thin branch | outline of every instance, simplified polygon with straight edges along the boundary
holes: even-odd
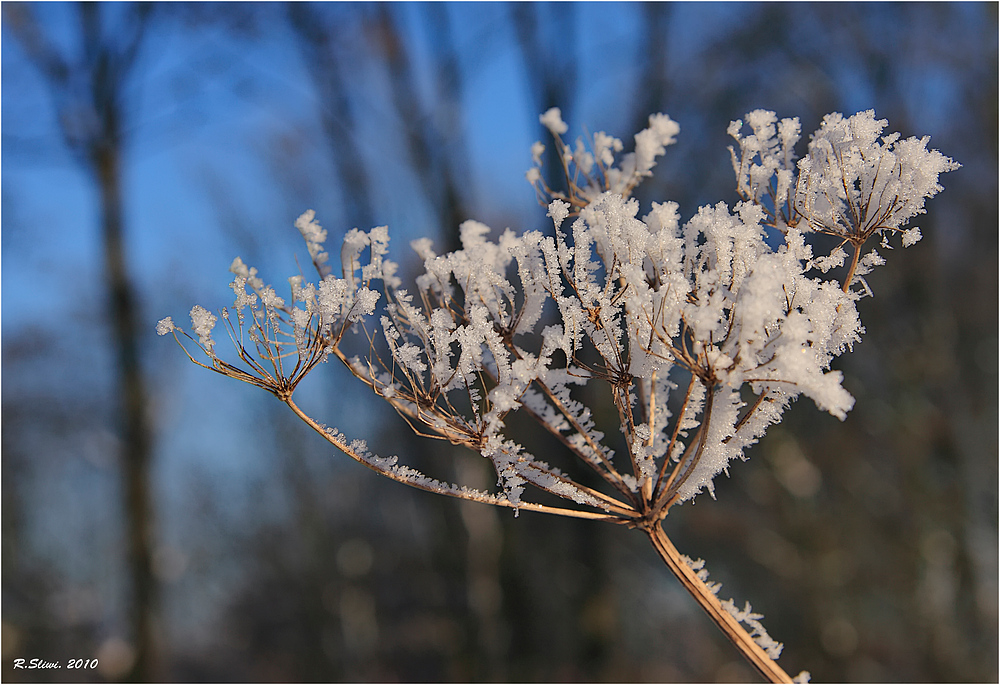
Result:
[[[754,640],[751,636],[729,612],[724,608],[716,595],[697,575],[679,553],[663,530],[661,525],[657,523],[644,530],[656,550],[671,571],[733,644],[762,677],[772,683],[794,683],[791,678]]]
[[[630,519],[617,515],[555,507],[527,502],[514,503],[507,499],[486,493],[469,490],[462,490],[453,487],[444,489],[415,480],[395,471],[384,469],[362,457],[357,451],[337,436],[329,432],[304,412],[289,397],[282,400],[299,418],[336,448],[354,460],[385,477],[423,491],[444,495],[470,501],[521,510],[534,511],[570,517],[618,523],[627,523]]]

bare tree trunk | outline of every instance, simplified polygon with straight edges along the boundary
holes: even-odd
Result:
[[[667,98],[670,94],[669,72],[667,68],[668,53],[667,42],[673,8],[669,3],[645,3],[641,6],[644,29],[643,70],[634,102],[631,125],[626,129],[630,131],[639,131],[647,127],[649,115],[664,110]]]
[[[150,681],[153,673],[154,631],[156,588],[151,565],[153,521],[150,486],[151,433],[147,412],[148,399],[141,367],[138,348],[137,311],[133,287],[128,276],[125,251],[121,186],[120,151],[113,139],[95,146],[91,154],[92,169],[98,183],[101,200],[101,223],[105,268],[105,286],[119,374],[117,381],[123,443],[122,459],[123,501],[127,533],[127,561],[131,581],[132,631],[135,642],[135,661],[128,675],[130,681]]]
[[[411,164],[428,204],[436,213],[446,252],[460,249],[459,225],[469,217],[465,208],[459,180],[468,176],[468,168],[459,110],[462,94],[462,82],[447,8],[443,5],[431,4],[426,6],[424,13],[433,37],[431,55],[436,82],[437,102],[429,109],[423,108],[415,88],[416,80],[406,40],[386,5],[379,5],[376,14],[384,59],[390,78],[392,101],[404,127]]]
[[[116,381],[122,443],[122,491],[126,538],[127,575],[131,583],[128,621],[135,650],[133,663],[126,677],[130,680],[153,680],[154,626],[157,589],[152,571],[152,539],[153,529],[150,479],[151,431],[149,423],[148,402],[139,355],[138,314],[134,288],[128,276],[125,252],[121,160],[123,142],[124,88],[147,26],[151,5],[134,5],[112,40],[102,32],[101,9],[95,2],[76,5],[79,23],[79,54],[67,58],[51,41],[29,8],[16,5],[4,8],[4,20],[39,70],[51,90],[66,143],[96,184],[100,198],[105,288],[118,373]]]
[[[555,13],[551,3],[512,3],[510,7],[510,19],[516,34],[524,65],[527,83],[534,101],[535,113],[540,114],[552,107],[560,107],[563,120],[571,120],[577,83],[576,54],[576,9],[572,3],[560,3],[557,19],[557,31],[542,25],[542,9]],[[542,172],[547,184],[553,188],[559,188],[563,182],[561,166],[555,146],[547,144]]]
[[[370,182],[366,172],[362,155],[356,143],[356,116],[352,109],[350,94],[342,73],[345,68],[338,52],[336,33],[325,24],[326,16],[308,3],[293,3],[288,6],[290,25],[299,38],[298,44],[303,54],[319,98],[319,114],[339,182],[345,217],[348,224],[367,230],[373,225],[373,208],[370,196]]]

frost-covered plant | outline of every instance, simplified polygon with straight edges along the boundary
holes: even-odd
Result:
[[[492,241],[486,225],[470,220],[460,226],[461,249],[439,256],[427,238],[410,243],[425,265],[412,290],[404,288],[388,255],[388,228],[349,231],[342,242],[338,277],[323,246],[327,236],[310,210],[296,221],[320,278],[314,283],[293,275],[287,301],[238,258],[230,266],[235,303],[220,314],[240,361],[229,363],[217,354],[211,332],[217,318],[198,305],[191,310],[193,336],[164,318],[157,332],[185,336],[206,355],[201,366],[269,390],[335,447],[384,476],[427,491],[510,508],[613,522],[643,530],[668,566],[761,674],[775,682],[793,682],[775,661],[781,650],[749,607],[717,599],[718,584],[709,584],[703,565],[678,553],[660,526],[672,507],[713,489],[713,479],[760,437],[800,393],[842,420],[855,402],[830,362],[862,338],[856,301],[872,293],[862,277],[884,259],[863,247],[877,235],[885,248],[896,232],[906,247],[920,239],[919,228],[903,228],[941,188],[938,176],[959,166],[919,139],[881,134],[886,124],[871,112],[827,115],[799,161],[795,159],[800,122],[757,109],[729,129],[739,148],[730,148],[741,202],[704,207],[682,224],[676,202],[653,203],[645,216],[630,195],[677,136],[680,127],[665,114],[652,115],[630,153],[622,155],[623,142],[602,132],[571,147],[561,140],[568,128],[555,108],[540,117],[554,138],[567,188],[558,192],[541,181],[541,142],[531,148],[535,165],[526,175],[547,208],[551,228],[517,234],[508,229]],[[332,354],[399,413],[417,433],[467,447],[493,462],[499,491],[491,493],[434,480],[307,416],[291,398],[300,380]],[[530,453],[505,433],[505,419],[517,411],[526,413],[605,483],[601,488],[586,486]],[[617,408],[617,424],[598,425],[590,407],[579,400],[581,387],[603,384]],[[808,237],[817,231],[841,240],[831,251],[816,256]],[[365,335],[366,356],[349,356],[343,344],[349,330]],[[549,504],[526,498],[529,487],[555,497]],[[846,263],[851,259],[840,281],[825,275]]]

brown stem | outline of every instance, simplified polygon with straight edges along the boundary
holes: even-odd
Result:
[[[842,287],[843,292],[847,293],[848,292],[860,259],[860,255],[863,243],[854,243],[854,252],[849,270],[849,271]]]
[[[569,509],[528,502],[516,503],[484,493],[476,493],[470,490],[448,489],[440,489],[423,480],[419,480],[409,475],[381,467],[366,459],[349,444],[336,435],[330,433],[295,404],[290,397],[279,398],[304,422],[336,448],[359,463],[387,478],[424,491],[456,498],[519,510],[520,509],[571,517],[622,523],[639,516],[638,512],[630,512],[624,508],[620,513],[606,513]]]
[[[683,402],[677,417],[670,441],[665,452],[664,460],[661,466],[657,479],[654,499],[658,498],[667,483],[664,479],[679,433],[686,409],[690,399],[692,390],[697,380],[697,376],[692,374]],[[672,473],[670,477],[671,482],[675,477],[675,473]]]
[[[663,494],[656,501],[654,508],[658,513],[656,520],[662,519],[666,514],[667,509],[675,503],[681,488],[694,471],[699,462],[707,441],[714,403],[714,390],[709,388],[704,409],[702,422],[691,444],[678,462],[665,485]],[[697,448],[690,461],[687,461],[686,455],[696,443]],[[678,422],[683,418],[679,417]]]
[[[722,605],[716,596],[681,556],[658,522],[645,529],[654,547],[668,567],[727,637],[764,679],[772,683],[792,683],[793,681],[783,669],[772,659],[766,653],[740,624]]]

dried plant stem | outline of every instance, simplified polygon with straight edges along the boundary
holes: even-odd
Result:
[[[856,271],[860,260],[861,252],[864,242],[855,242],[853,245],[854,249],[852,259],[847,276],[846,277],[842,286],[842,290],[846,293],[849,292]]]
[[[644,528],[654,547],[666,564],[683,585],[741,653],[760,674],[763,678],[772,683],[793,683],[791,677],[755,642],[751,636],[729,612],[724,608],[715,594],[696,574],[673,545],[659,523]]]
[[[570,517],[619,523],[631,516],[637,518],[640,514],[623,509],[618,513],[603,513],[563,508],[527,502],[514,503],[506,499],[472,491],[446,490],[379,466],[366,459],[349,444],[336,435],[329,432],[297,406],[289,396],[281,399],[298,417],[337,449],[364,466],[394,481],[425,491],[471,501],[519,510],[535,511]]]

